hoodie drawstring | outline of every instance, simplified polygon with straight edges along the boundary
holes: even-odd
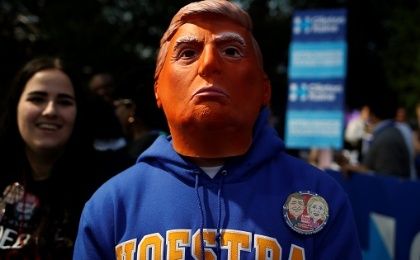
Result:
[[[219,182],[218,191],[218,220],[217,225],[216,242],[218,253],[218,259],[220,259],[221,237],[221,231],[220,233],[221,228],[222,210],[222,193],[224,181],[224,177],[226,176],[227,172],[228,171],[224,170],[222,171],[222,175]]]
[[[218,257],[220,260],[221,231],[222,208],[222,193],[224,182],[224,178],[227,174],[227,170],[223,170],[222,175],[219,182],[217,195],[218,203],[218,211],[217,228],[215,240],[217,246],[216,246],[218,253]],[[199,174],[201,173],[196,172],[195,177],[195,188],[198,206],[200,211],[201,218],[200,229],[201,254],[201,260],[205,260],[204,247],[204,237],[203,233],[204,225],[204,220],[205,218],[202,204],[201,199],[199,192]]]
[[[201,216],[200,231],[201,252],[201,259],[204,260],[205,260],[204,255],[204,239],[203,235],[204,221],[204,214],[200,196],[198,187],[199,183],[199,174],[200,173],[196,172],[195,179],[195,189],[197,197],[198,205],[200,212]]]

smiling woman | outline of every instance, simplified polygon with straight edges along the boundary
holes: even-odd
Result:
[[[10,91],[0,122],[0,146],[7,150],[7,155],[1,158],[2,172],[0,176],[0,259],[7,259],[16,257],[24,259],[71,259],[72,247],[81,207],[89,194],[86,177],[81,182],[83,172],[89,171],[90,164],[86,158],[90,158],[91,144],[82,127],[83,96],[61,60],[57,58],[38,58],[27,63],[17,75],[15,82]]]
[[[65,73],[58,69],[47,69],[36,73],[27,83],[21,96],[17,108],[17,118],[19,131],[26,145],[26,154],[33,163],[37,162],[36,157],[40,154],[46,153],[60,156],[62,150],[63,150],[71,135],[75,121],[77,110],[73,86],[69,78]],[[41,173],[47,176],[38,176],[45,179],[51,173],[47,171]]]

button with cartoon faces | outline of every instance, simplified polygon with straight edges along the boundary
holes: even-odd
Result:
[[[329,210],[328,205],[324,198],[315,193],[307,191],[299,191],[293,193],[289,195],[286,201],[283,206],[283,213],[284,219],[290,228],[299,234],[303,234],[307,235],[314,234],[318,232],[323,229],[326,224],[328,220],[329,214]]]

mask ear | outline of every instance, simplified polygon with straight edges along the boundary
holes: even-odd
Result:
[[[162,106],[158,93],[158,86],[157,81],[154,85],[154,92],[157,106],[159,107],[157,108],[161,108]]]
[[[263,105],[269,105],[271,98],[271,83],[267,75],[264,75],[263,82],[263,101],[262,99]]]

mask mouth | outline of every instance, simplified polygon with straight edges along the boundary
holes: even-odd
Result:
[[[230,96],[226,91],[226,90],[220,87],[211,85],[212,86],[207,86],[199,88],[198,90],[193,93],[192,97],[200,96],[218,97],[222,97],[229,98]]]

